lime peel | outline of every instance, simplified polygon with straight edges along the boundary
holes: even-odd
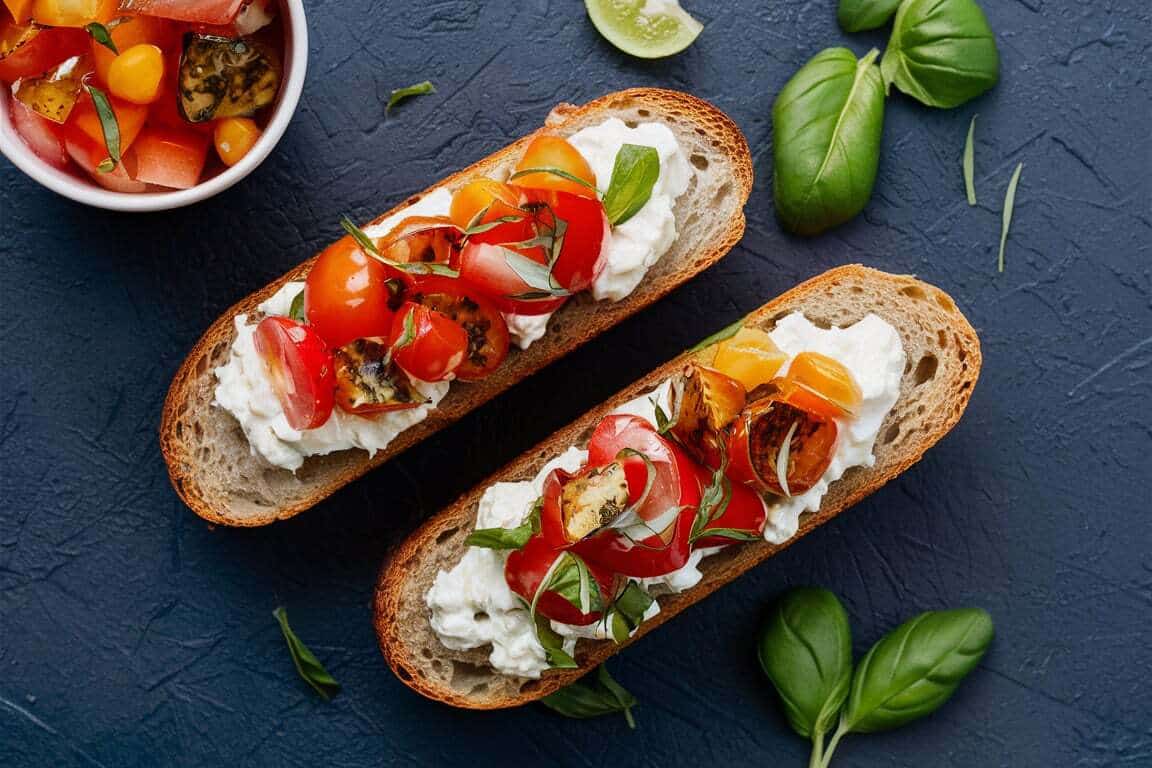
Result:
[[[594,25],[602,36],[621,51],[640,58],[661,58],[681,52],[691,44],[703,29],[703,25],[684,10],[677,0],[585,0],[586,9]]]

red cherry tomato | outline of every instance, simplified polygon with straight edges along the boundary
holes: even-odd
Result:
[[[407,293],[406,298],[444,315],[459,324],[467,334],[468,346],[466,355],[456,372],[457,379],[474,380],[483,378],[500,366],[508,354],[510,338],[506,322],[497,308],[475,287],[460,279],[440,276],[417,277]]]
[[[390,307],[396,282],[389,283],[393,275],[386,266],[364,253],[349,235],[325,249],[317,259],[307,278],[305,288],[305,307],[309,323],[332,348],[341,347],[357,338],[387,336],[391,329],[393,312]]]
[[[451,376],[460,367],[468,351],[469,339],[463,327],[445,315],[414,302],[405,302],[394,315],[389,340],[396,363],[409,374],[424,381],[441,381]]]
[[[505,568],[505,578],[511,590],[531,603],[545,576],[555,561],[565,551],[554,547],[538,534],[531,538],[522,549],[514,551],[509,555]],[[541,595],[537,603],[537,613],[563,623],[575,625],[588,625],[598,620],[603,616],[601,611],[583,612],[562,596],[548,590]],[[614,574],[609,570],[599,567],[593,563],[585,562],[599,591],[602,604],[608,604],[613,598]]]
[[[509,264],[509,250],[504,246],[470,240],[461,252],[460,271],[461,277],[484,292],[495,306],[503,312],[524,315],[541,315],[553,312],[565,303],[567,297],[563,295],[540,298],[517,298],[540,291],[524,280]],[[543,260],[526,256],[537,264],[544,264]]]
[[[567,223],[560,255],[553,267],[553,275],[559,284],[570,291],[577,292],[589,288],[602,271],[606,262],[605,246],[610,236],[611,228],[603,207],[599,200],[562,191],[525,190],[526,208],[535,209],[537,221],[547,231],[555,226],[556,218]]]
[[[254,340],[257,351],[264,360],[272,385],[290,426],[298,431],[322,426],[328,419],[333,409],[335,381],[332,354],[322,338],[313,329],[284,317],[273,316],[263,319],[256,328]]]
[[[767,508],[762,497],[756,492],[742,483],[733,481],[731,485],[731,497],[727,507],[721,515],[706,525],[704,530],[729,529],[757,534],[762,534],[766,520]],[[735,539],[721,536],[703,536],[693,543],[694,548],[725,546],[739,542]],[[697,466],[698,477],[702,487],[706,487],[712,480],[712,470]]]
[[[81,54],[89,50],[89,35],[84,29],[66,28],[33,28],[15,25],[11,22],[2,22],[0,26],[0,48],[9,43],[15,46],[9,54],[0,59],[0,81],[10,84],[23,77],[32,77],[41,75],[67,59]]]

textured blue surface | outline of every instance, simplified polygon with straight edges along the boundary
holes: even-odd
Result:
[[[953,111],[931,111],[897,95],[889,100],[877,191],[864,216],[819,240],[783,236],[771,207],[770,104],[785,80],[820,47],[847,43],[860,54],[884,35],[845,36],[834,26],[834,2],[688,1],[708,27],[692,50],[669,63],[632,61],[601,41],[576,2],[311,2],[312,60],[301,109],[275,155],[239,187],[196,208],[132,217],[86,209],[41,190],[4,160],[0,164],[0,766],[506,764],[512,753],[542,765],[805,765],[807,744],[790,732],[755,663],[751,642],[767,603],[788,585],[817,582],[844,596],[860,651],[909,614],[932,607],[984,605],[998,622],[994,648],[952,701],[933,718],[889,734],[848,738],[835,764],[842,766],[1152,766],[1152,535],[1148,521],[1152,467],[1152,80],[1152,21],[1147,0],[985,0],[1003,57],[1002,84],[980,100]],[[391,676],[376,649],[368,605],[383,553],[430,512],[635,377],[808,275],[851,261],[920,275],[952,292],[982,336],[986,366],[965,419],[923,462],[867,501],[616,658],[611,669],[641,700],[634,733],[619,718],[568,722],[537,706],[507,713],[463,714],[420,699]],[[335,238],[342,212],[365,218],[538,125],[551,105],[638,84],[680,87],[714,101],[738,121],[754,150],[758,175],[745,240],[723,262],[660,303],[302,517],[258,531],[212,530],[182,506],[169,487],[155,437],[162,399],[181,358],[217,313]],[[345,689],[330,705],[319,701],[295,675],[271,611],[278,603]],[[1025,161],[1005,275],[994,272],[1001,200],[1013,166]],[[959,163],[968,119],[977,111],[977,208],[966,206]],[[381,116],[388,90],[428,78],[440,89]]]

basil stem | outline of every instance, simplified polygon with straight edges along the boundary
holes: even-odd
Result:
[[[85,84],[92,99],[100,123],[109,157],[100,163],[97,170],[102,173],[108,173],[114,170],[121,161],[121,155],[120,132],[116,115],[106,94],[97,87]]]
[[[623,712],[629,727],[635,729],[635,723],[631,710],[637,703],[636,698],[614,680],[608,672],[606,666],[601,665],[594,675],[590,674],[540,700],[543,705],[566,717],[584,719],[619,712]]]
[[[1005,267],[1005,248],[1013,215],[1016,192],[1018,184],[1024,164],[1019,163],[1013,173],[1006,192],[1003,209],[998,261],[998,272],[1003,274]]]
[[[298,674],[324,699],[328,700],[341,690],[340,686],[310,650],[295,634],[289,625],[285,609],[281,606],[272,611],[279,624]]]
[[[426,81],[405,87],[392,90],[385,108],[385,115],[388,115],[392,107],[405,100],[411,97],[435,93],[436,89],[431,82],[426,80]]]
[[[636,214],[649,200],[660,173],[659,154],[654,147],[629,144],[623,144],[616,156],[610,183],[602,201],[606,215],[612,225],[622,224]]]

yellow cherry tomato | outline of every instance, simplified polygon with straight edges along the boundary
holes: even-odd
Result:
[[[49,26],[82,27],[94,21],[105,23],[111,20],[118,12],[119,4],[118,0],[35,0],[32,4],[32,17],[38,24]]]
[[[165,63],[162,50],[154,45],[145,43],[135,45],[121,52],[113,61],[108,72],[108,87],[113,94],[127,101],[138,104],[149,104],[156,100],[163,79]]]
[[[249,118],[234,117],[217,120],[214,131],[214,142],[217,153],[223,162],[229,166],[235,165],[248,153],[261,136],[262,132],[255,122]]]
[[[841,363],[830,357],[814,352],[801,352],[792,361],[786,377],[806,386],[819,394],[839,409],[842,415],[854,415],[858,410],[862,400],[862,393],[849,371]]]
[[[766,332],[757,328],[741,327],[734,335],[718,344],[712,367],[743,384],[746,391],[750,391],[772,379],[787,359],[787,355],[779,349]]]
[[[528,170],[544,169],[537,172],[527,173],[512,180],[512,185],[537,189],[559,190],[590,198],[597,196],[595,175],[585,159],[575,147],[562,137],[542,135],[537,137],[529,144],[515,170],[516,174]]]
[[[497,201],[514,208],[519,205],[520,193],[507,184],[488,178],[479,178],[468,182],[453,195],[449,215],[453,223],[462,228],[466,228],[475,223],[485,223],[500,217],[506,211],[502,207],[492,205]],[[473,221],[483,211],[487,211],[480,222]]]

